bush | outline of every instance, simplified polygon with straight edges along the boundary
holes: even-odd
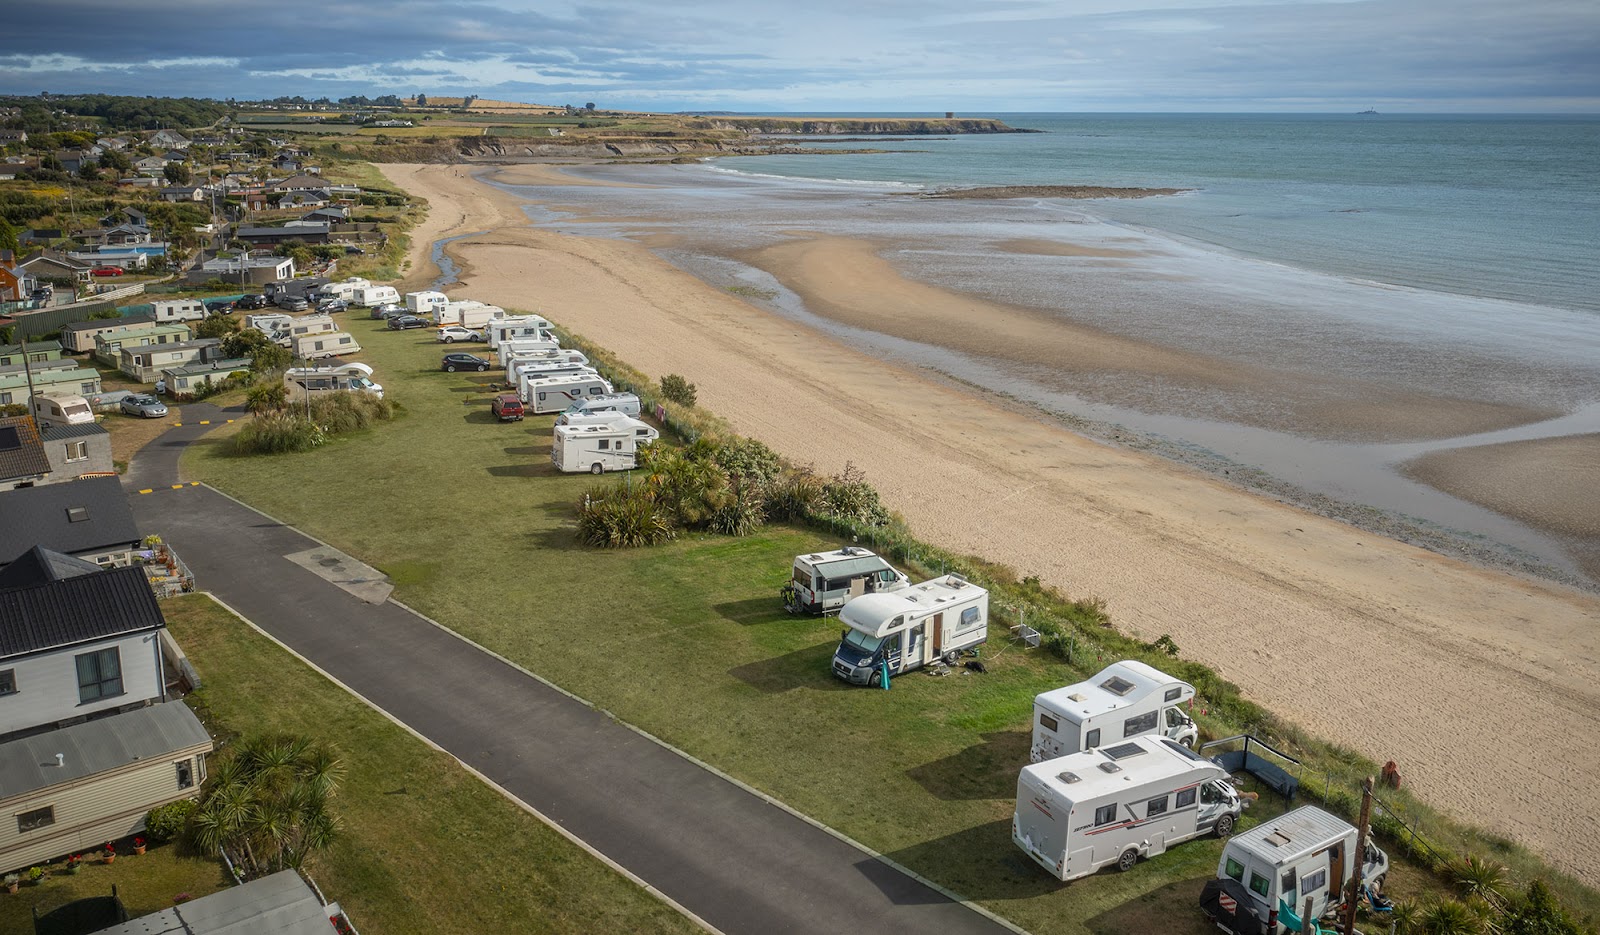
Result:
[[[766,506],[767,516],[776,521],[795,521],[804,520],[817,510],[823,496],[823,482],[807,467],[788,472],[769,485]]]
[[[310,409],[312,420],[326,433],[331,435],[365,428],[377,421],[386,421],[392,419],[394,412],[394,403],[365,392],[337,392],[323,395],[313,399]]]
[[[877,492],[865,479],[865,472],[847,460],[844,470],[830,479],[823,487],[821,505],[827,513],[843,519],[857,521],[872,526],[887,526],[891,518],[886,508],[882,505]]]
[[[287,390],[283,383],[263,383],[252,387],[247,394],[246,407],[248,411],[258,414],[283,410],[287,405]]]
[[[238,454],[275,454],[304,452],[316,448],[326,440],[325,433],[314,423],[301,416],[285,412],[279,412],[257,417],[245,425],[235,437],[234,448]]]
[[[145,833],[157,841],[173,841],[182,833],[190,816],[196,808],[196,803],[191,800],[179,800],[156,808],[150,811],[145,818]]]
[[[660,391],[662,396],[669,401],[685,406],[691,407],[695,405],[697,397],[697,391],[695,385],[689,382],[682,376],[675,374],[667,374],[660,379]]]
[[[578,505],[578,537],[583,544],[604,548],[631,548],[665,543],[675,536],[666,513],[645,488],[614,484],[593,486]]]

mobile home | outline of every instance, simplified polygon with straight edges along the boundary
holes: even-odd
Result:
[[[1033,735],[1029,761],[1036,763],[1149,733],[1158,733],[1192,747],[1198,738],[1198,730],[1183,709],[1195,696],[1194,686],[1170,676],[1142,662],[1127,660],[1113,663],[1088,680],[1039,694],[1035,699]]]
[[[498,348],[502,342],[521,340],[557,341],[551,322],[539,315],[525,315],[493,319],[485,324],[485,334],[491,348]]]
[[[832,673],[851,684],[868,685],[885,673],[891,677],[942,660],[947,664],[955,662],[961,652],[979,646],[987,641],[988,591],[952,574],[890,592],[865,594],[847,602],[840,611],[840,620],[847,626],[832,660]]]
[[[838,610],[847,602],[868,593],[898,590],[910,586],[908,577],[891,566],[887,560],[864,548],[845,546],[840,549],[794,556],[790,582],[781,590],[785,605],[790,613],[823,614]]]
[[[566,369],[589,369],[587,357],[580,352],[557,349],[546,351],[522,351],[502,358],[502,363],[505,368],[508,383],[514,382],[523,365],[541,364],[564,365]]]
[[[1112,865],[1123,871],[1131,870],[1140,858],[1156,857],[1175,845],[1213,831],[1223,837],[1231,833],[1243,807],[1223,768],[1178,744],[1158,736],[1146,736],[1024,767],[1018,779],[1012,834],[1013,842],[1059,881],[1075,880]]]
[[[563,472],[589,472],[597,475],[605,471],[630,470],[635,467],[638,448],[657,439],[660,433],[646,423],[625,416],[609,423],[556,426],[553,431],[552,462]]]
[[[515,358],[507,364],[505,381],[508,386],[513,385],[520,387],[524,379],[536,379],[540,377],[583,372],[597,373],[586,365],[569,360],[555,359],[537,359]]]
[[[320,332],[292,338],[290,348],[294,355],[307,360],[358,353],[362,348],[351,334],[343,332]]]
[[[541,414],[565,411],[574,401],[613,394],[613,386],[592,371],[581,371],[575,373],[551,375],[538,378],[524,379],[519,388],[519,396],[532,414]]]
[[[437,323],[441,325],[455,324],[472,329],[485,328],[491,320],[506,317],[502,308],[473,300],[462,300],[448,303],[440,310]]]
[[[552,356],[560,353],[564,350],[554,341],[534,341],[520,339],[514,342],[503,341],[494,351],[496,359],[502,365],[513,357],[522,356],[536,357],[541,356]]]
[[[1347,822],[1315,806],[1305,806],[1261,824],[1228,840],[1218,864],[1216,879],[1206,885],[1201,897],[1202,909],[1225,931],[1240,933],[1260,931],[1261,924],[1273,935],[1289,931],[1284,917],[1301,915],[1309,898],[1313,920],[1342,904],[1346,888],[1355,870],[1358,830]],[[1362,879],[1381,885],[1390,863],[1385,851],[1369,841],[1362,856]],[[1247,914],[1254,919],[1241,920]]]
[[[155,322],[166,323],[203,320],[208,314],[203,301],[195,299],[182,299],[180,300],[157,300],[152,303]]]
[[[435,291],[420,291],[405,294],[404,301],[407,311],[411,314],[423,317],[433,317],[437,320],[438,313],[448,304],[448,299],[444,293]]]
[[[386,304],[400,304],[401,296],[395,288],[388,286],[367,285],[358,287],[353,290],[352,299],[346,300],[355,305],[370,308]]]
[[[557,419],[557,424],[565,424],[576,416],[594,414],[617,413],[638,418],[641,410],[640,401],[635,393],[608,393],[574,400]]]
[[[283,381],[291,400],[333,392],[365,392],[383,398],[383,387],[370,380],[370,369],[361,364],[343,364],[325,368],[294,368],[285,371]]]
[[[29,397],[28,403],[30,412],[40,430],[69,425],[91,424],[96,421],[93,411],[85,397],[77,395],[49,395],[41,394]]]

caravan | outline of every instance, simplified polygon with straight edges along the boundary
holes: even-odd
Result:
[[[520,390],[523,379],[536,379],[541,377],[582,372],[597,373],[585,364],[563,359],[535,359],[515,358],[507,364],[505,381],[509,387],[515,385]]]
[[[1030,762],[1037,763],[1154,731],[1193,748],[1198,738],[1198,730],[1182,708],[1195,697],[1194,687],[1141,662],[1129,660],[1112,664],[1088,680],[1039,694],[1034,700],[1034,723]]]
[[[393,286],[381,286],[369,285],[359,287],[353,290],[353,298],[346,300],[354,305],[369,308],[387,304],[400,304],[401,296]]]
[[[491,320],[505,317],[504,309],[474,300],[462,300],[446,303],[438,313],[437,324],[441,325],[454,324],[471,329],[485,329]]]
[[[284,372],[283,383],[291,400],[298,400],[326,393],[352,391],[367,392],[381,399],[384,394],[383,387],[370,379],[372,369],[366,365],[356,361],[325,368],[292,368]]]
[[[152,303],[154,320],[159,323],[168,323],[204,320],[208,313],[203,302],[197,299],[182,299],[178,300],[157,300]]]
[[[1141,857],[1155,857],[1174,845],[1211,832],[1225,838],[1236,824],[1243,805],[1223,769],[1186,748],[1159,736],[1148,736],[1024,767],[1018,779],[1012,833],[1014,843],[1061,882],[1078,879],[1110,865],[1124,871],[1132,869]]]
[[[525,373],[521,376],[518,395],[532,414],[543,414],[564,411],[577,400],[608,395],[613,392],[613,387],[591,369],[574,372],[532,377]]]
[[[336,283],[326,283],[319,289],[319,296],[329,298],[336,298],[349,302],[354,302],[357,292],[372,285],[369,280],[358,277],[351,277]]]
[[[558,343],[553,330],[553,325],[545,318],[535,315],[524,315],[493,319],[485,323],[484,329],[490,348],[497,348],[503,343],[510,341],[532,340]]]
[[[580,416],[617,413],[638,418],[641,410],[640,401],[635,393],[607,393],[574,400],[556,420],[556,424],[565,424]]]
[[[1202,908],[1222,930],[1240,935],[1264,931],[1272,934],[1300,931],[1299,922],[1307,901],[1311,902],[1310,918],[1315,919],[1343,904],[1345,892],[1353,874],[1358,832],[1353,825],[1315,806],[1304,806],[1235,836],[1226,845],[1217,867],[1216,879],[1207,884],[1201,895]],[[1386,852],[1369,841],[1362,856],[1362,878],[1380,888],[1390,865]]]
[[[28,403],[29,412],[40,430],[63,426],[96,423],[96,418],[86,398],[79,395],[52,395],[39,394],[30,397]]]
[[[846,626],[830,667],[837,677],[853,684],[864,685],[940,661],[952,665],[963,651],[971,650],[987,641],[988,592],[958,575],[951,574],[887,593],[865,594],[843,605],[839,618]]]
[[[439,320],[439,313],[449,301],[443,292],[432,291],[408,292],[404,298],[405,307],[410,314],[422,317],[429,317]]]
[[[496,359],[502,365],[514,357],[523,356],[533,357],[546,356],[554,356],[565,352],[555,341],[540,341],[520,340],[515,342],[502,342],[494,351]]]
[[[897,590],[910,586],[908,577],[895,569],[883,558],[864,548],[846,546],[839,549],[796,556],[793,561],[791,579],[782,589],[781,593],[786,609],[791,613],[823,614],[837,610],[852,599],[869,593]]]
[[[308,360],[359,353],[362,348],[353,336],[344,332],[319,332],[291,338],[290,348],[294,356]]]
[[[605,471],[630,470],[635,467],[638,448],[657,439],[660,433],[646,423],[626,417],[606,423],[558,426],[554,427],[551,460],[562,472],[589,472],[597,475]]]

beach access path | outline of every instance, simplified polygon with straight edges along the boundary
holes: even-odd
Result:
[[[793,460],[832,474],[853,461],[921,538],[1013,567],[1077,597],[1102,597],[1117,627],[1148,640],[1168,633],[1187,656],[1205,662],[1287,720],[1380,762],[1396,760],[1409,788],[1448,813],[1522,842],[1590,884],[1600,883],[1600,813],[1590,807],[1589,777],[1600,770],[1600,597],[1479,568],[1303,511],[1149,455],[1090,441],[1048,421],[922,373],[881,360],[701,281],[631,241],[571,236],[530,228],[520,200],[475,178],[468,167],[382,165],[388,178],[434,206],[414,237],[408,283],[419,289],[433,281],[428,249],[440,238],[481,231],[446,247],[462,270],[453,294],[540,313],[606,347],[648,374],[680,373],[698,386],[700,403]],[[842,275],[879,277],[850,287],[893,302],[894,270],[862,261],[858,245],[796,232],[809,243],[783,272],[816,294],[840,289]],[[562,207],[559,187],[575,181],[552,167],[516,166],[495,176],[513,184],[554,186],[546,203]],[[963,297],[952,294],[947,316],[929,327],[971,328],[959,317]]]
[[[180,484],[178,460],[183,448],[229,416],[207,403],[185,406],[185,421],[140,450],[124,481],[140,529],[160,534],[190,566],[198,585],[393,718],[443,749],[705,922],[728,935],[862,932],[998,934],[1012,931],[839,838],[797,817],[391,601],[370,604],[287,558],[322,544],[210,488]]]

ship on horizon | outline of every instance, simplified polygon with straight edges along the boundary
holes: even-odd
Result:
[[[1379,112],[1373,108],[1368,109],[1357,113],[1357,115],[1379,115]]]

